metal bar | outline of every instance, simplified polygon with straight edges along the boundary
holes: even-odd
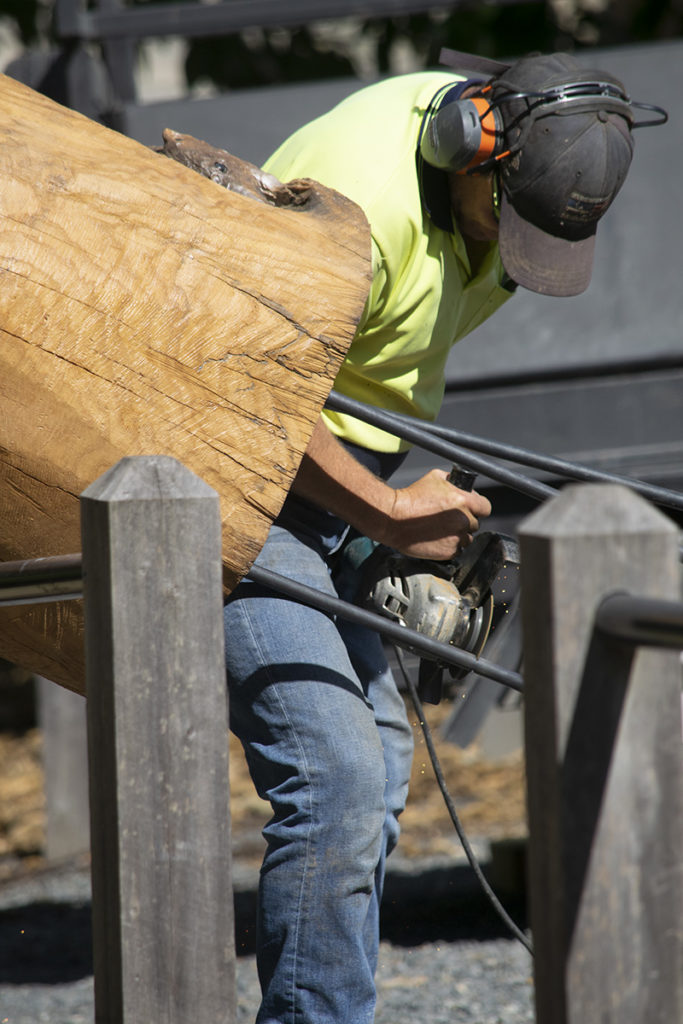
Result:
[[[479,452],[575,480],[585,482],[597,482],[623,484],[659,506],[664,506],[683,512],[683,494],[669,489],[632,478],[599,470],[558,457],[537,453],[521,447],[498,442],[472,435],[462,431],[431,424],[425,424],[426,431],[433,435]]]
[[[80,553],[61,556],[55,556],[0,563],[0,605],[15,605],[82,598],[82,563]]]
[[[399,433],[398,427],[407,426],[413,436],[417,436],[413,428],[425,435],[485,454],[583,482],[617,483],[626,486],[658,505],[683,511],[683,494],[669,489],[632,478],[595,469],[554,456],[545,455],[517,446],[495,441],[452,428],[445,427],[402,414],[373,409],[332,391],[327,404],[328,408],[348,413],[378,425],[385,424],[388,429],[407,440],[412,439],[405,433]],[[494,464],[482,463],[480,472],[520,490],[525,489],[530,479],[522,475],[512,474],[505,480],[503,474],[511,472]],[[462,452],[455,448],[452,456],[461,462],[465,461]],[[435,451],[420,439],[419,444],[427,450]]]
[[[56,22],[58,36],[97,40],[120,38],[135,39],[176,35],[188,38],[231,34],[248,27],[286,27],[329,19],[353,17],[370,18],[398,17],[444,7],[435,0],[310,0],[291,0],[286,4],[279,0],[230,0],[224,3],[204,4],[150,4],[144,8],[128,9],[118,12],[110,10],[69,11],[62,17],[58,7]],[[477,0],[461,0],[448,5],[452,9],[477,6]],[[524,0],[489,0],[488,6],[514,6]]]
[[[414,444],[431,453],[458,463],[507,485],[540,501],[556,496],[556,489],[474,455],[460,447],[433,435],[426,429],[423,422],[364,405],[333,390],[328,397],[326,408],[353,416]]]
[[[254,565],[248,574],[250,579],[302,602],[366,627],[372,629],[402,646],[408,644],[419,653],[487,676],[518,692],[523,692],[523,680],[519,674],[486,661],[452,646],[428,638],[416,631],[406,628],[379,615],[289,579],[279,574]]]
[[[420,653],[489,677],[514,690],[522,693],[523,683],[521,675],[483,660],[450,645],[431,640],[414,631],[405,628],[381,616],[265,569],[254,565],[248,574],[248,578],[294,599],[374,630],[400,644],[408,644]],[[81,568],[81,554],[61,557],[29,560],[19,563],[0,563],[0,606],[10,606],[22,604],[81,598],[83,594]],[[43,563],[50,563],[48,574]],[[21,574],[17,573],[16,566],[21,566]],[[31,575],[34,565],[36,580]]]
[[[683,603],[627,594],[613,594],[603,600],[596,612],[596,626],[603,632],[638,646],[643,646],[683,650]]]

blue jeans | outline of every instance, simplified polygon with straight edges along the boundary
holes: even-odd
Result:
[[[378,635],[292,601],[247,580],[234,591],[225,607],[226,652],[232,727],[244,747],[249,768],[258,793],[272,804],[272,816],[265,828],[266,850],[260,877],[257,962],[263,998],[256,1022],[265,1024],[367,1024],[374,1019],[375,993],[374,977],[379,947],[379,910],[386,857],[398,840],[398,818],[406,800],[412,753],[412,735],[402,699],[389,670]],[[258,559],[258,564],[335,595],[330,573],[345,541],[347,527],[341,520],[290,497]]]

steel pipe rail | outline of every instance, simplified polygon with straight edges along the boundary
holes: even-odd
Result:
[[[427,638],[418,632],[402,626],[379,615],[307,586],[298,583],[269,570],[254,565],[248,574],[248,578],[311,606],[374,630],[401,646],[409,645],[416,653],[486,676],[518,692],[523,692],[523,678],[517,673],[506,669],[450,645]]]
[[[177,35],[188,38],[230,34],[255,26],[266,28],[306,25],[313,21],[353,17],[372,18],[400,17],[443,7],[438,0],[320,0],[298,0],[285,4],[280,0],[231,0],[227,2],[202,5],[186,3],[151,3],[148,8],[116,8],[110,4],[83,11],[79,0],[56,5],[56,29],[59,37],[100,40],[121,38],[136,39]],[[513,6],[522,0],[495,0],[494,6]],[[477,0],[460,0],[454,6],[464,8],[475,6]]]
[[[0,605],[16,605],[82,598],[82,561],[80,553],[61,556],[54,556],[0,563]]]
[[[423,422],[365,405],[333,390],[328,397],[325,408],[350,415],[395,435],[428,451],[507,485],[540,501],[553,497],[558,491],[554,488],[472,454],[463,448],[430,433]]]
[[[428,443],[428,439],[435,438],[453,445],[452,455],[446,454],[448,458],[472,464],[472,457],[463,455],[463,448],[577,481],[621,484],[630,488],[657,505],[683,512],[683,494],[633,478],[596,469],[558,457],[535,452],[525,448],[488,439],[467,432],[421,420],[402,414],[376,409],[332,391],[326,407],[336,411],[347,413],[419,445],[435,454],[443,454]],[[491,462],[480,460],[477,471],[541,500],[557,492],[551,487],[545,495],[540,491],[537,495],[527,487],[529,483],[541,487],[546,486]]]
[[[404,646],[408,643],[417,653],[488,677],[518,692],[523,692],[523,678],[518,674],[449,645],[432,640],[374,613],[258,566],[253,566],[247,576],[253,581],[325,612],[373,629],[394,642]],[[83,598],[82,559],[80,553],[66,556],[5,563],[0,563],[0,606],[4,606]]]
[[[683,494],[660,486],[629,477],[593,468],[558,457],[541,454],[524,448],[479,437],[462,431],[427,423],[424,427],[428,433],[478,452],[513,462],[576,481],[620,484],[628,487],[658,506],[666,507],[683,512]]]
[[[643,646],[683,650],[683,603],[622,593],[616,593],[604,598],[596,612],[596,627],[604,633],[637,646]]]
[[[544,501],[558,493],[557,489],[505,468],[494,462],[471,455],[467,448],[558,474],[577,481],[588,482],[615,483],[626,486],[655,504],[677,510],[683,511],[683,494],[632,478],[604,472],[554,457],[541,455],[519,447],[492,441],[409,417],[368,406],[332,390],[325,408],[351,415],[417,445],[433,454],[451,460],[540,501]],[[683,563],[683,544],[679,550],[679,560]]]

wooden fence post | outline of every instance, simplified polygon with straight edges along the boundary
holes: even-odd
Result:
[[[530,837],[529,876],[538,1024],[666,1024],[683,1020],[683,761],[680,710],[681,669],[678,652],[633,647],[594,630],[595,611],[607,594],[620,591],[642,596],[679,600],[678,530],[667,518],[624,487],[584,485],[570,487],[525,520],[520,531],[523,605],[526,746]]]
[[[42,677],[36,677],[39,717],[43,738],[44,787],[46,803],[46,827],[45,850],[48,860],[57,860],[86,853],[90,850],[86,718],[86,702],[81,695],[71,692]]]
[[[93,888],[93,932],[96,1022],[103,1024],[230,1024],[235,1020],[234,937],[230,850],[227,708],[223,651],[219,498],[212,489],[173,458],[154,456],[124,458],[82,494],[82,512]]]

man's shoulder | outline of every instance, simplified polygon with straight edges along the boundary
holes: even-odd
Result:
[[[402,104],[407,100],[427,102],[438,90],[447,85],[459,81],[463,77],[447,71],[430,70],[413,72],[381,78],[362,87],[348,96],[334,109],[340,110],[347,105],[362,105],[385,104],[395,101]]]
[[[286,141],[268,162],[269,167],[282,159],[281,154],[286,153],[291,160],[295,152],[302,152],[306,160],[316,159],[323,161],[327,153],[330,160],[344,159],[352,163],[362,159],[366,153],[374,154],[381,146],[400,145],[406,137],[414,140],[415,122],[419,123],[433,96],[446,85],[458,80],[458,76],[438,71],[424,71],[389,77],[359,88],[341,101],[326,113],[302,126]]]
[[[360,89],[345,99],[329,112],[304,126],[288,139],[265,165],[266,169],[283,179],[294,177],[312,177],[344,193],[357,202],[369,213],[372,205],[389,186],[396,189],[395,200],[400,202],[399,195],[408,191],[412,204],[417,186],[414,161],[420,124],[431,99],[444,85],[456,80],[453,75],[442,72],[417,72],[385,79]]]

